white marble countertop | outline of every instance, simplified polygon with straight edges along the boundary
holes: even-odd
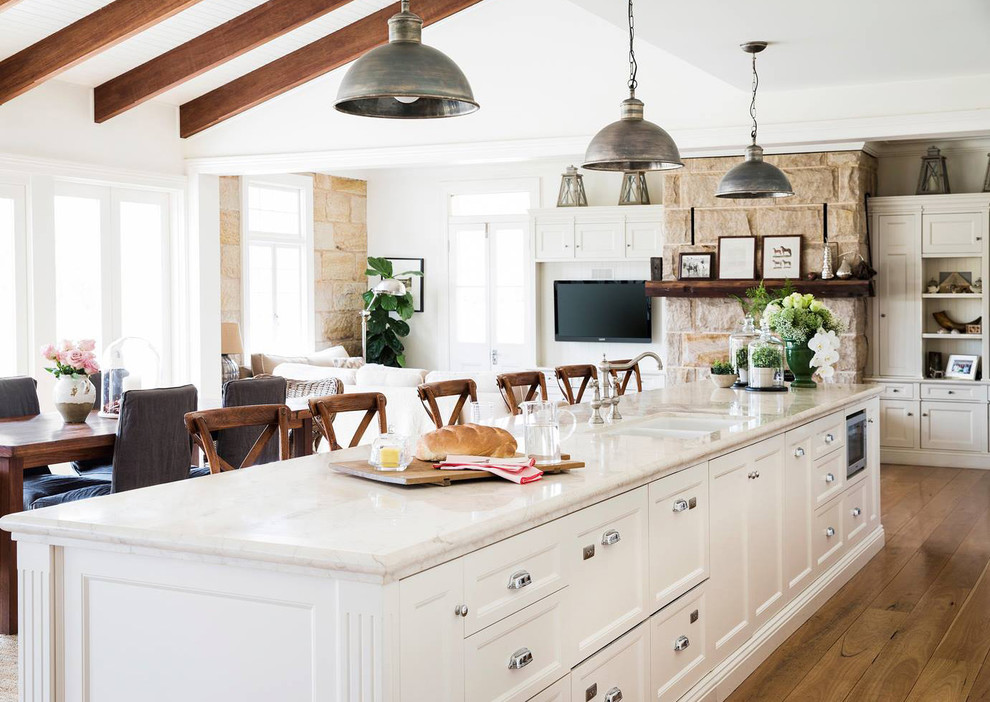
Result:
[[[84,540],[206,557],[329,570],[363,580],[386,582],[405,577],[717,455],[879,394],[879,385],[829,385],[818,389],[765,394],[716,389],[707,381],[625,396],[619,406],[625,419],[611,426],[589,427],[590,407],[583,405],[567,408],[561,421],[562,450],[587,464],[586,468],[522,486],[495,479],[463,482],[448,486],[397,487],[340,474],[330,470],[331,456],[324,454],[9,515],[0,520],[0,527],[15,534],[53,540]],[[696,439],[660,438],[623,433],[664,412],[682,416],[698,413],[739,416],[741,425]],[[367,447],[335,453],[335,460],[364,457]]]

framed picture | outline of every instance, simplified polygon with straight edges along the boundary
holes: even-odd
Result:
[[[746,236],[744,237],[719,237],[718,254],[718,265],[719,279],[728,280],[756,280],[756,236]]]
[[[978,372],[980,357],[975,355],[950,354],[944,374],[944,378],[950,378],[971,380],[975,380]]]
[[[714,254],[710,252],[688,253],[683,252],[679,254],[678,270],[678,280],[710,280],[714,278]]]
[[[422,313],[424,309],[423,304],[425,271],[425,258],[410,258],[384,257],[393,263],[394,277],[404,283],[408,291],[412,292],[414,311]],[[402,276],[401,272],[416,271],[424,274],[419,276]]]
[[[802,236],[767,236],[762,238],[763,250],[762,263],[762,274],[764,279],[785,279],[798,280],[801,276],[801,262]]]

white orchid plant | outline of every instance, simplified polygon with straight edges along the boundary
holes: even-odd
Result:
[[[840,340],[838,334],[843,331],[844,325],[829,308],[811,294],[803,294],[795,292],[768,303],[763,312],[763,317],[768,323],[770,329],[785,340],[798,343],[807,342],[809,348],[816,353],[809,364],[817,369],[817,373],[824,381],[834,377],[834,365],[839,359]]]

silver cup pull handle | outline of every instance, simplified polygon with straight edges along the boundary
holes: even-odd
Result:
[[[527,648],[522,648],[518,650],[509,658],[508,669],[512,670],[521,669],[530,664],[533,660],[533,653]]]
[[[619,542],[621,539],[620,533],[616,530],[612,529],[607,531],[603,534],[602,541],[602,545],[607,546],[613,545]]]
[[[673,512],[677,513],[685,511],[689,509],[689,505],[687,500],[683,499],[677,499],[673,504]]]
[[[682,635],[675,640],[674,645],[674,651],[679,652],[684,650],[688,648],[690,644],[689,637]]]
[[[507,588],[511,590],[519,590],[531,584],[532,580],[531,576],[526,570],[521,570],[511,574]]]
[[[623,698],[622,691],[617,687],[612,687],[606,694],[604,698],[603,702],[620,702]]]

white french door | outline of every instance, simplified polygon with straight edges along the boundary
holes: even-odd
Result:
[[[18,184],[0,183],[0,331],[0,377],[29,373],[29,363],[27,281],[26,230],[26,186]]]
[[[452,223],[449,228],[450,242],[450,366],[452,370],[481,371],[486,370],[507,371],[532,365],[534,356],[531,335],[531,320],[534,313],[529,270],[531,263],[528,222],[524,220],[500,219],[496,221]]]

